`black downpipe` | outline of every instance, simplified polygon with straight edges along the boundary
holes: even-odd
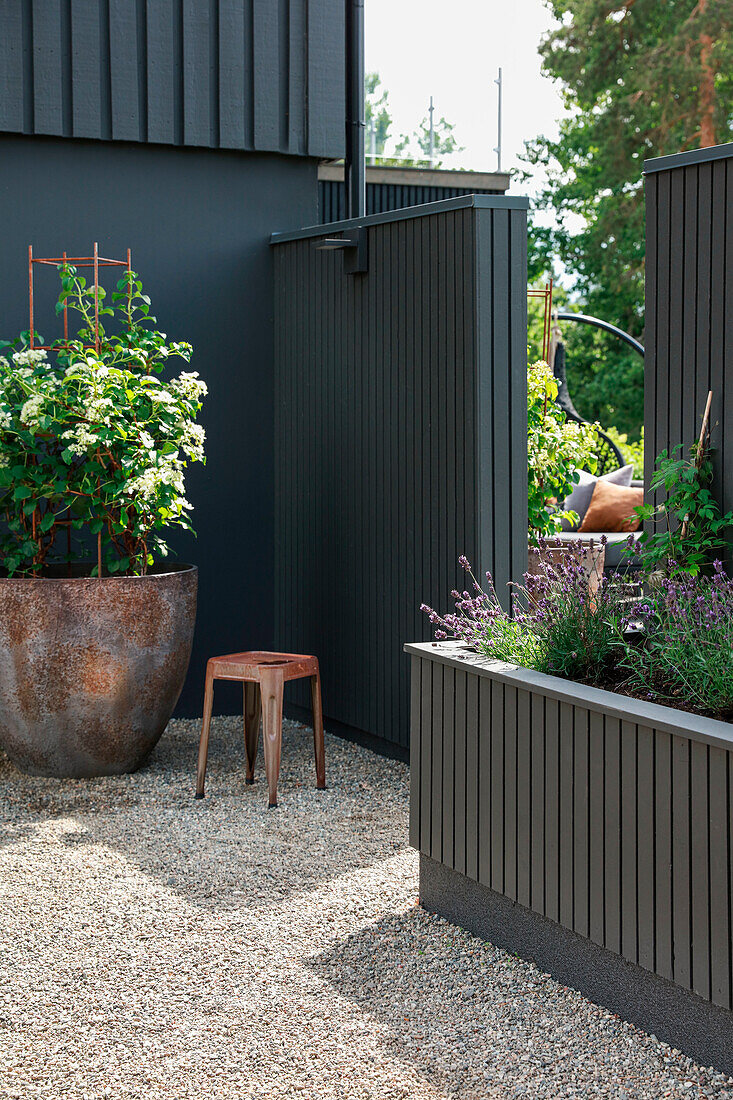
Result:
[[[346,137],[345,178],[347,213],[349,219],[364,217],[366,210],[365,172],[365,95],[364,0],[345,0],[346,4]]]

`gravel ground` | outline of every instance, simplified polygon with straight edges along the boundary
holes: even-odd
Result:
[[[197,1098],[303,1098],[307,1100],[488,1100],[495,1097],[733,1097],[733,1082],[701,1067],[568,990],[531,966],[417,908],[417,856],[407,846],[407,768],[327,736],[327,791],[315,791],[309,731],[290,723],[286,732],[279,810],[267,811],[264,781],[246,787],[239,721],[221,718],[214,723],[206,800],[192,799],[198,723],[173,721],[149,765],[134,776],[83,782],[28,779],[2,761],[0,857],[0,1096],[4,1098]]]

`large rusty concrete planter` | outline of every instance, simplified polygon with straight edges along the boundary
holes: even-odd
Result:
[[[197,569],[191,566],[167,567],[144,577],[81,577],[45,579],[0,578],[0,745],[19,770],[36,775],[79,778],[132,772],[141,766],[161,736],[177,702],[189,664],[196,615]]]

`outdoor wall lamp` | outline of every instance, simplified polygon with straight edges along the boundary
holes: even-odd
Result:
[[[330,251],[342,250],[344,254],[344,272],[350,274],[365,273],[368,269],[368,259],[367,228],[362,226],[344,231],[343,237],[333,238],[327,237],[314,242],[313,248],[317,250]]]

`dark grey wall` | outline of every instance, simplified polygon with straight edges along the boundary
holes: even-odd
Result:
[[[526,569],[527,528],[526,397],[526,199],[468,197],[368,218],[369,271],[363,275],[345,276],[343,255],[311,247],[323,228],[275,244],[276,376],[276,646],[319,655],[323,675],[324,709],[328,720],[404,751],[408,742],[409,674],[402,647],[405,640],[428,636],[428,623],[418,609],[422,600],[444,609],[460,575],[456,557],[466,552],[477,569],[492,569],[505,599],[507,581]],[[329,235],[341,233],[347,222],[329,228]]]
[[[507,672],[481,667],[424,646],[413,652],[410,843],[428,857],[617,955],[725,1009],[733,1009],[731,911],[733,905],[731,827],[733,808],[733,726],[519,669]]]
[[[345,43],[344,0],[25,0],[2,0],[0,7],[0,131],[264,151],[321,157],[342,157],[344,150]]]
[[[193,366],[210,385],[202,419],[207,432],[208,464],[192,468],[186,483],[198,539],[185,535],[172,539],[177,555],[200,566],[199,616],[191,672],[179,711],[192,715],[200,713],[205,658],[213,653],[271,646],[273,639],[273,497],[272,254],[268,241],[271,230],[310,223],[317,217],[316,163],[287,157],[134,145],[0,136],[0,218],[3,228],[0,250],[4,271],[0,334],[11,335],[28,326],[27,245],[32,244],[37,255],[88,254],[96,239],[104,255],[123,256],[130,245],[135,269],[141,273],[163,332],[194,344]],[[54,336],[55,271],[43,268],[36,276],[36,326],[46,339]],[[223,710],[235,711],[241,702],[224,685],[216,696]]]
[[[504,194],[502,190],[481,190],[474,187],[470,188],[408,184],[378,183],[366,181],[366,211],[368,215],[414,206],[470,194]],[[345,184],[338,180],[319,180],[319,220],[323,223],[335,222],[347,216]]]
[[[697,439],[709,389],[713,389],[713,444],[716,448],[716,494],[725,512],[733,507],[733,144],[653,160],[645,162],[647,246],[646,253],[645,390],[645,469],[651,472],[656,454],[681,442],[688,446]]]

